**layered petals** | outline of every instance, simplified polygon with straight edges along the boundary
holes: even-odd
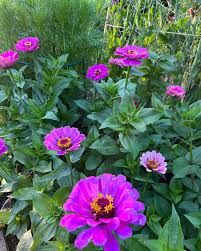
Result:
[[[127,182],[125,176],[121,175],[115,176],[111,174],[104,174],[97,177],[92,176],[81,180],[76,184],[68,199],[64,205],[64,209],[69,213],[61,218],[60,225],[65,228],[70,232],[84,226],[88,229],[83,230],[78,236],[75,242],[75,246],[80,249],[82,249],[92,242],[97,246],[103,246],[105,251],[116,251],[120,250],[119,244],[114,235],[117,235],[123,239],[130,238],[132,234],[131,224],[143,226],[146,221],[146,217],[140,212],[145,209],[143,203],[138,201],[140,195],[138,191],[132,187],[131,183]]]
[[[88,78],[96,82],[100,82],[99,81],[106,78],[109,74],[109,69],[103,64],[96,64],[90,67],[89,68],[87,72],[87,78]]]
[[[38,37],[26,37],[20,40],[16,43],[15,47],[17,51],[27,52],[31,52],[36,51],[39,49],[39,44],[40,42]]]
[[[0,68],[1,68],[5,69],[10,67],[12,66],[18,61],[19,57],[18,53],[14,51],[10,50],[8,51],[7,51],[3,53],[0,54]]]
[[[177,97],[177,98],[181,99],[185,97],[186,90],[181,86],[177,85],[169,85],[168,87],[167,85],[166,91],[166,95],[171,96]]]
[[[74,151],[75,151],[80,148],[80,146],[81,142],[85,140],[85,135],[80,133],[78,129],[73,127],[65,126],[67,127],[57,128],[53,129],[50,133],[45,136],[44,144],[47,149],[49,150],[56,151],[58,155],[64,155],[69,152]]]
[[[1,156],[7,152],[8,150],[8,148],[5,142],[1,137],[0,139],[0,156]]]

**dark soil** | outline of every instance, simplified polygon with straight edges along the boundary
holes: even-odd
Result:
[[[9,234],[10,235],[6,236],[6,242],[8,250],[9,251],[16,251],[17,245],[19,241],[16,236]]]

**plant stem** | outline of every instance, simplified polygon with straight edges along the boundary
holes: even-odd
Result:
[[[147,180],[148,180],[151,174],[150,171],[147,175],[147,179],[145,182],[143,190],[141,197],[141,201],[143,199],[146,191],[147,190],[148,182]]]
[[[190,140],[189,144],[190,158],[190,162],[192,165],[193,161],[193,142],[191,136],[192,138],[191,128],[190,131]],[[195,178],[193,174],[191,174],[192,187],[195,187]]]
[[[127,89],[129,77],[130,75],[131,67],[128,67],[128,69],[126,77],[125,90],[126,92]]]
[[[66,156],[66,160],[69,168],[70,168],[70,175],[72,186],[74,185],[73,174],[73,170],[72,165],[70,160],[70,156],[69,153],[64,156]]]

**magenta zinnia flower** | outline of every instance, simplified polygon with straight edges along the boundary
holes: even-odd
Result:
[[[136,60],[136,59],[140,60],[143,59],[147,59],[149,57],[148,50],[145,48],[134,45],[129,45],[122,47],[118,47],[115,52],[114,54],[117,55],[124,57],[128,59]]]
[[[122,239],[130,238],[132,235],[132,229],[130,225],[144,225],[146,222],[146,217],[139,212],[144,210],[144,204],[138,201],[140,196],[137,190],[132,187],[131,183],[126,182],[126,177],[122,175],[115,176],[111,174],[104,174],[97,177],[90,177],[81,180],[77,183],[63,207],[67,211],[71,213],[64,215],[59,224],[70,232],[78,229],[79,228],[85,227],[77,237],[75,243],[76,248],[81,249],[85,248],[91,240],[95,246],[104,246],[104,251],[119,251],[120,247],[118,242],[114,236],[118,236]]]
[[[176,85],[169,85],[168,87],[167,85],[166,91],[166,95],[173,96],[177,97],[181,99],[185,96],[186,91],[185,90],[182,86]]]
[[[4,140],[1,138],[0,139],[0,156],[1,156],[7,152],[8,150],[8,149],[7,145],[6,145]]]
[[[125,58],[111,58],[109,61],[110,64],[114,64],[119,66],[122,67],[127,67],[132,66],[134,67],[142,64],[142,62],[138,60],[133,60]]]
[[[80,134],[79,130],[77,128],[66,126],[67,127],[57,128],[53,129],[50,133],[45,136],[45,139],[44,144],[48,150],[56,151],[58,155],[64,155],[69,152],[72,151],[74,151],[80,148],[80,145],[83,140],[85,140],[85,136],[84,134]]]
[[[15,64],[19,58],[19,57],[18,53],[11,50],[5,52],[1,54],[0,55],[0,68],[8,68]]]
[[[15,46],[16,48],[16,50],[24,52],[28,52],[37,51],[39,48],[39,42],[40,42],[38,37],[27,37],[25,38],[24,38],[18,41]]]
[[[156,151],[149,151],[144,153],[143,153],[141,157],[140,158],[140,164],[144,166],[148,172],[156,172],[160,173],[165,174],[167,170],[166,165],[167,167],[167,162],[166,164],[165,159],[161,153],[157,153]]]
[[[103,64],[96,64],[92,66],[88,69],[87,74],[87,78],[91,79],[92,80],[97,82],[101,80],[101,79],[105,79],[109,74],[109,69]]]

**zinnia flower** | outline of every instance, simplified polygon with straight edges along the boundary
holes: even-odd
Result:
[[[165,174],[167,170],[166,165],[167,167],[167,162],[166,164],[165,159],[161,153],[157,153],[156,151],[149,151],[144,153],[143,153],[141,157],[140,158],[140,164],[145,167],[148,172],[156,172],[160,173]]]
[[[4,140],[1,138],[0,139],[0,156],[1,156],[7,152],[8,150],[8,149],[7,145],[6,145]]]
[[[101,79],[105,79],[109,74],[109,69],[103,64],[96,64],[92,66],[88,69],[87,74],[87,78],[91,79],[92,80],[97,82],[101,80]]]
[[[85,227],[77,237],[75,241],[75,247],[79,249],[83,249],[92,241],[95,246],[104,246],[104,251],[120,251],[120,246],[115,236],[119,236],[123,240],[132,237],[132,229],[130,225],[144,225],[146,222],[146,217],[139,212],[144,210],[144,204],[138,201],[140,196],[138,191],[132,187],[131,183],[126,182],[126,177],[122,175],[115,176],[111,174],[104,174],[97,177],[92,176],[81,180],[77,183],[63,207],[66,211],[71,212],[61,218],[60,225],[65,228],[70,232]]]
[[[15,64],[19,58],[19,57],[18,53],[11,50],[5,52],[1,54],[0,55],[0,68],[8,68]]]
[[[173,96],[177,97],[181,99],[185,96],[186,91],[185,90],[182,86],[176,85],[169,85],[168,87],[167,85],[166,91],[166,95]]]
[[[40,42],[38,37],[27,37],[25,38],[24,38],[18,41],[15,46],[16,48],[16,50],[24,52],[28,52],[37,51],[39,48],[39,42]]]
[[[67,127],[57,128],[53,129],[50,133],[45,136],[45,139],[44,144],[48,150],[56,151],[58,155],[64,155],[69,152],[72,151],[74,151],[80,148],[80,145],[83,140],[85,140],[85,136],[84,134],[80,134],[79,130],[77,128],[66,126]]]
[[[115,52],[114,54],[117,55],[124,57],[128,59],[136,60],[136,59],[140,60],[141,59],[147,59],[149,57],[148,50],[145,48],[134,45],[129,45],[122,47],[118,47]]]
[[[114,64],[119,66],[122,67],[128,67],[132,66],[134,67],[142,64],[142,62],[138,60],[133,60],[125,58],[111,58],[109,61],[110,64]]]

